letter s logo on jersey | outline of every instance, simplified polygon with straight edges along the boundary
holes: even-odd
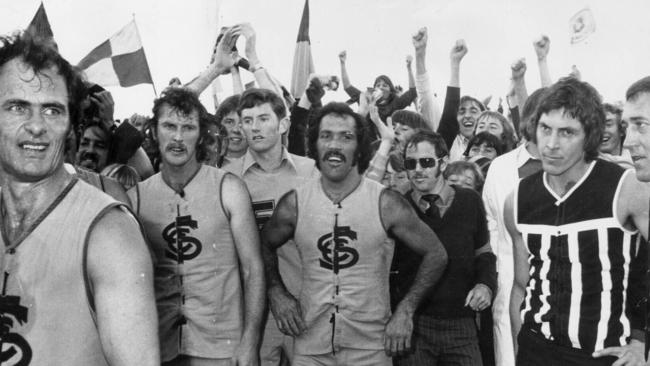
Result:
[[[357,233],[348,226],[335,226],[333,233],[329,233],[322,236],[318,239],[317,246],[323,256],[319,261],[322,268],[333,270],[336,274],[341,269],[352,267],[358,262],[359,254],[357,250],[349,246],[349,241],[357,241]]]
[[[29,344],[20,334],[9,332],[14,326],[14,320],[20,324],[27,323],[28,308],[24,306],[20,305],[20,296],[0,296],[0,365],[26,366],[29,365],[32,358],[32,350]]]
[[[198,225],[197,221],[192,219],[191,215],[186,215],[184,216],[177,216],[175,221],[166,226],[162,233],[163,239],[167,242],[168,246],[166,252],[166,256],[171,259],[181,263],[185,260],[189,260],[198,256],[202,249],[202,243],[196,238],[188,235],[192,229],[197,229]]]

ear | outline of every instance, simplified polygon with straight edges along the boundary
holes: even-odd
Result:
[[[289,130],[291,123],[288,116],[283,118],[279,121],[279,131],[281,135],[282,135],[289,131]]]
[[[449,156],[447,155],[443,157],[440,162],[440,172],[444,172],[448,165],[449,161]]]

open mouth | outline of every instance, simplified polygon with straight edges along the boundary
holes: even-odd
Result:
[[[28,151],[40,152],[46,150],[48,144],[42,143],[20,143],[19,146],[21,148]]]
[[[169,149],[172,153],[179,154],[183,153],[187,150],[183,147],[170,147]]]

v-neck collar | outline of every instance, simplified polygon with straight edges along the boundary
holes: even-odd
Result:
[[[546,189],[556,200],[555,205],[558,206],[569,198],[574,191],[578,189],[591,173],[595,165],[597,160],[593,160],[590,164],[587,170],[576,184],[572,187],[562,196],[560,196],[553,190],[548,181],[548,176],[546,172],[543,173],[543,183]]]

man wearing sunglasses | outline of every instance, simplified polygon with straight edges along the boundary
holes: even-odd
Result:
[[[280,329],[295,336],[294,366],[313,365],[393,365],[389,356],[410,348],[414,312],[423,297],[443,273],[447,256],[436,235],[416,217],[412,209],[400,194],[362,176],[370,161],[368,138],[363,119],[343,103],[330,103],[319,111],[309,132],[309,151],[316,161],[322,177],[307,182],[284,195],[262,233],[269,296],[282,300],[283,308],[275,312]],[[419,254],[422,259],[410,288],[391,316],[388,285],[389,269],[394,247],[391,237],[397,239]],[[293,237],[300,254],[303,284],[298,300],[284,286],[278,268],[277,249]]]
[[[490,248],[485,213],[480,195],[473,190],[449,185],[442,176],[448,160],[448,150],[442,136],[434,132],[422,131],[412,137],[406,147],[404,164],[413,188],[406,195],[407,200],[415,208],[419,218],[433,230],[443,243],[449,258],[447,269],[433,290],[429,292],[416,312],[413,352],[398,359],[399,365],[449,364],[470,365],[480,365],[481,361],[475,322],[475,313],[490,306],[496,283],[496,259]],[[398,242],[395,251],[394,268],[397,272],[392,279],[394,293],[398,294],[410,285],[413,277],[412,269],[419,261],[419,256]]]

